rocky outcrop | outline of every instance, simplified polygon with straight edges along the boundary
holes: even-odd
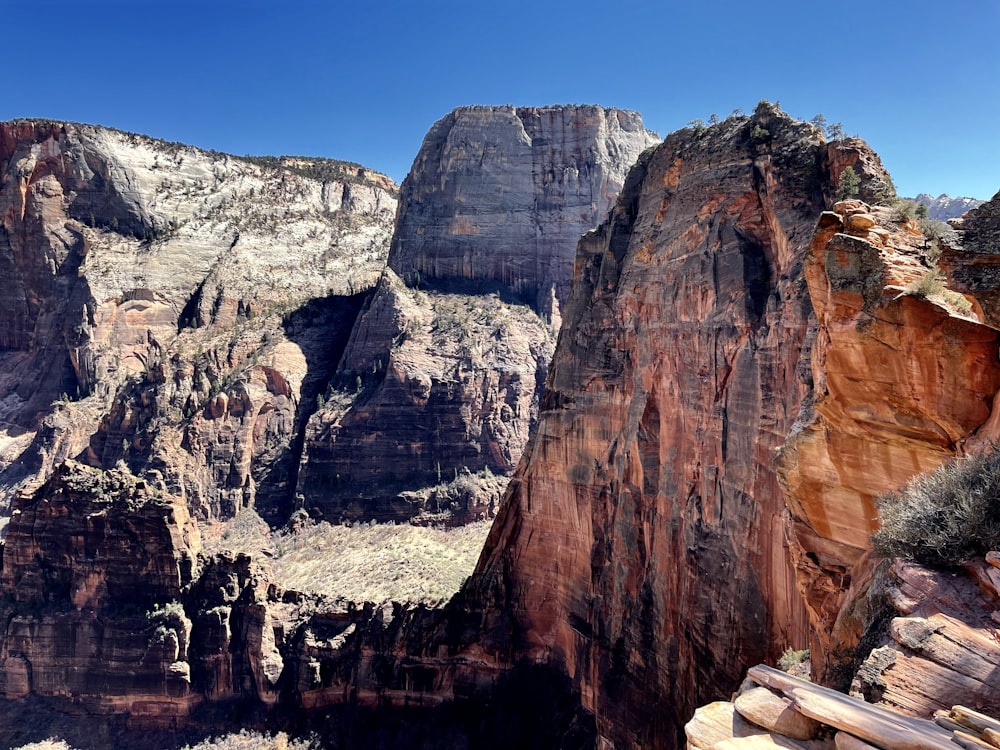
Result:
[[[900,560],[887,561],[885,573],[870,586],[866,596],[878,602],[881,608],[865,636],[872,647],[856,671],[851,687],[853,693],[906,714],[928,718],[957,704],[1000,716],[1000,555],[993,551],[985,558],[971,559],[961,571],[940,571]]]
[[[66,457],[108,468],[123,459],[134,473],[158,477],[202,518],[226,516],[262,497],[262,506],[291,506],[302,426],[331,375],[366,290],[374,284],[384,265],[396,206],[395,189],[388,178],[345,163],[308,159],[250,161],[93,126],[20,121],[0,124],[0,313],[0,344],[6,352],[0,365],[0,483],[8,489],[27,479],[42,480]]]
[[[826,678],[851,658],[860,636],[857,623],[843,610],[853,578],[864,575],[870,534],[877,528],[876,498],[905,484],[913,475],[930,471],[963,450],[967,440],[981,441],[1000,382],[997,332],[977,320],[967,299],[947,288],[925,256],[925,239],[908,223],[892,222],[892,211],[846,200],[821,217],[804,269],[819,326],[810,365],[814,391],[778,457],[791,518],[792,552],[814,625],[814,664]]]
[[[457,109],[432,127],[402,188],[399,218],[386,273],[353,333],[325,405],[310,422],[297,492],[310,512],[331,519],[405,520],[417,516],[458,521],[492,516],[500,497],[492,475],[509,476],[518,460],[537,416],[537,405],[572,272],[578,236],[602,221],[637,154],[655,142],[637,114],[593,106],[537,108],[471,107]]]
[[[996,250],[1000,245],[1000,193],[988,202],[971,211],[954,225],[959,229],[958,236],[944,246],[940,260],[942,270],[948,275],[949,284],[957,291],[968,295],[977,303],[977,311],[989,325],[1000,329],[1000,259]]]
[[[747,681],[732,702],[717,702],[698,709],[686,727],[687,747],[720,750],[742,747],[773,748],[795,748],[803,750],[864,750],[868,748],[913,748],[945,750],[958,746],[972,748],[995,747],[1000,735],[1000,721],[961,705],[939,712],[934,721],[911,717],[817,685],[763,665],[757,665],[749,670]]]
[[[536,430],[492,532],[472,586],[508,618],[496,618],[492,638],[517,644],[518,654],[563,665],[606,741],[619,746],[672,745],[700,699],[738,685],[747,664],[807,638],[808,621],[784,547],[784,500],[772,460],[810,391],[807,363],[813,341],[811,309],[802,272],[815,225],[846,162],[847,145],[837,151],[837,163],[817,130],[763,104],[752,118],[733,117],[711,128],[681,130],[639,161],[607,223],[581,240],[572,291]],[[853,161],[865,187],[884,178],[871,153],[856,143]]]
[[[187,712],[191,702],[189,652],[193,625],[178,600],[197,573],[198,529],[183,503],[120,471],[104,472],[76,464],[65,464],[51,480],[32,494],[17,498],[5,541],[2,580],[4,600],[1,606],[4,628],[0,636],[0,688],[7,699],[30,695],[82,697],[98,712],[126,712],[168,723]]]

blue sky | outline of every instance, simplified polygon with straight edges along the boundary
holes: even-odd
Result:
[[[0,102],[0,119],[39,117],[96,123],[234,153],[319,155],[356,161],[402,180],[429,126],[454,107],[466,104],[596,103],[641,111],[647,126],[664,135],[693,119],[751,110],[761,98],[777,101],[792,115],[808,120],[818,113],[866,139],[880,153],[903,195],[927,192],[990,198],[1000,187],[1000,4],[993,0],[818,3],[758,0],[673,3],[644,0],[423,1],[253,0],[0,0],[0,36],[6,83]]]

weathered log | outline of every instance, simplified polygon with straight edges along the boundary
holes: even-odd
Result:
[[[912,719],[881,710],[845,695],[824,689],[793,688],[789,697],[800,712],[823,723],[848,732],[860,738],[874,743],[888,750],[955,750],[952,733],[945,731],[931,721]]]
[[[963,725],[981,733],[984,729],[990,729],[996,732],[1000,732],[1000,720],[988,716],[963,706],[954,706],[951,711],[951,718]]]

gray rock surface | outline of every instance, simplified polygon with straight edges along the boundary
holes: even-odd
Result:
[[[409,283],[493,282],[520,295],[539,312],[553,315],[552,298],[563,304],[568,294],[577,239],[603,219],[624,181],[625,174],[642,151],[660,140],[644,128],[639,113],[590,106],[562,106],[530,108],[472,106],[457,109],[431,127],[403,187],[399,223],[389,260],[390,267]]]
[[[585,106],[529,108],[475,106],[457,109],[432,127],[401,190],[401,206],[386,273],[356,327],[324,406],[309,423],[297,491],[308,510],[327,519],[405,520],[421,514],[457,522],[491,516],[500,497],[494,476],[509,475],[517,464],[538,411],[538,401],[559,326],[559,305],[568,293],[578,239],[606,216],[630,166],[641,152],[656,141],[636,113]]]

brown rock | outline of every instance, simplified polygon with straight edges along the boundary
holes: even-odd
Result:
[[[910,262],[904,254],[886,253],[863,239],[838,233],[835,226],[821,220],[803,269],[820,327],[810,360],[815,393],[779,454],[778,465],[794,522],[792,551],[815,622],[820,623],[812,659],[822,675],[854,650],[861,628],[844,614],[844,595],[854,577],[864,577],[864,555],[877,522],[875,498],[904,484],[916,473],[934,470],[989,421],[994,395],[1000,387],[997,332],[923,298],[900,294],[891,282]]]
[[[747,720],[771,732],[799,740],[815,739],[820,729],[820,724],[814,720],[806,717],[796,711],[789,700],[762,687],[742,693],[734,701],[735,710]]]
[[[870,214],[864,213],[858,213],[847,216],[845,224],[848,230],[858,232],[864,232],[876,226],[876,221]]]
[[[834,735],[835,745],[838,750],[877,750],[877,746],[867,743],[847,732],[839,731]]]

